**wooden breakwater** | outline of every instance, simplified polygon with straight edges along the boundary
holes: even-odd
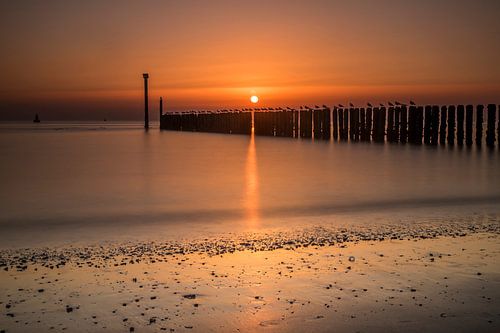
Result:
[[[375,107],[336,107],[330,108],[326,106],[302,107],[298,109],[286,108],[261,108],[237,110],[176,112],[170,112],[160,115],[160,128],[167,130],[204,132],[234,134],[251,134],[253,127],[255,135],[340,141],[361,142],[383,142],[422,145],[441,145],[476,146],[480,147],[484,144],[489,147],[499,146],[500,130],[500,121],[499,108],[496,104],[482,105],[450,105],[446,106],[430,105],[423,106],[399,104]]]

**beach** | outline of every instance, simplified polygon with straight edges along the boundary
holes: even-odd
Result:
[[[88,332],[102,331],[117,332],[291,332],[385,332],[416,331],[496,332],[500,326],[500,246],[498,230],[487,232],[472,232],[468,234],[396,239],[339,241],[328,244],[303,244],[286,240],[279,248],[258,250],[257,245],[262,243],[256,239],[253,247],[243,243],[239,249],[219,252],[183,249],[166,251],[162,244],[124,245],[116,248],[80,249],[51,249],[52,255],[41,261],[43,250],[39,249],[40,258],[20,259],[19,254],[2,252],[0,303],[2,310],[1,329],[7,332],[30,332],[53,331]]]

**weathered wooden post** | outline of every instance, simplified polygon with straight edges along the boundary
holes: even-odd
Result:
[[[360,111],[360,136],[362,141],[366,141],[367,140],[366,135],[366,123],[365,108],[361,108]]]
[[[483,125],[483,116],[484,106],[482,105],[477,105],[476,110],[477,114],[476,115],[476,143],[477,147],[482,145]]]
[[[441,113],[440,132],[439,142],[441,145],[445,145],[446,138],[447,118],[447,108],[446,106],[442,106],[441,109]]]
[[[380,112],[378,107],[374,107],[373,110],[373,122],[372,141],[375,142],[379,142],[379,138],[378,140],[379,134],[379,126],[380,116]]]
[[[421,145],[422,143],[423,129],[423,124],[424,110],[423,106],[418,106],[416,110],[416,135],[415,140],[416,140],[415,144]]]
[[[336,141],[338,140],[338,111],[337,107],[334,107],[333,110],[332,118],[333,122],[333,140]]]
[[[300,111],[300,119],[301,137],[306,138],[311,138],[312,136],[312,113],[309,109],[305,109]]]
[[[366,129],[365,127],[366,133],[366,139],[367,141],[371,141],[372,139],[372,120],[373,112],[371,107],[368,107],[366,111]]]
[[[496,105],[494,104],[488,104],[487,109],[488,114],[486,138],[487,146],[491,148],[494,147],[495,143],[495,138],[496,132],[495,134],[496,112]]]
[[[348,113],[349,111],[349,138],[352,142],[354,139],[354,130],[355,126],[354,121],[354,108],[350,107]]]
[[[449,146],[450,145],[454,145],[455,137],[455,106],[451,104],[448,108],[448,130],[447,137]]]
[[[459,146],[463,146],[464,136],[464,105],[458,105],[457,110],[457,143]]]
[[[424,143],[428,146],[431,142],[431,134],[432,114],[432,108],[430,105],[426,105],[425,107],[425,111],[424,130]]]
[[[387,141],[390,142],[394,142],[396,141],[394,137],[394,107],[390,106],[388,109],[387,130],[386,128],[387,136]]]
[[[345,109],[344,110],[344,140],[347,141],[348,141],[349,137],[349,113],[347,108]]]
[[[384,142],[385,140],[385,134],[386,122],[387,114],[386,116],[387,111],[386,107],[381,107],[380,110],[380,115],[381,117],[379,125],[380,127],[380,142]]]
[[[468,146],[472,146],[473,142],[473,106],[471,105],[467,105],[466,108],[466,120],[465,118],[466,126],[466,145]]]
[[[401,121],[400,138],[400,142],[403,143],[407,143],[408,137],[408,118],[407,107],[403,105],[404,106],[399,107],[401,116]]]
[[[440,114],[440,110],[438,105],[434,105],[433,107],[432,105],[432,114],[431,135],[431,144],[433,145],[437,145],[438,143],[439,134]]]
[[[359,112],[359,108],[354,108],[353,120],[354,126],[354,141],[359,141],[360,137],[360,129]]]
[[[412,144],[416,143],[415,142],[415,136],[416,128],[415,130],[416,120],[416,108],[413,104],[409,106],[408,117],[408,142]]]
[[[394,134],[393,132],[395,142],[399,142],[400,140],[400,136],[401,118],[401,112],[400,108],[396,107],[394,109]]]
[[[342,141],[344,138],[344,113],[343,108],[340,108],[338,111],[338,116],[339,136],[340,141]]]
[[[322,127],[323,139],[326,140],[330,140],[331,136],[331,111],[329,107],[323,106],[323,110]]]

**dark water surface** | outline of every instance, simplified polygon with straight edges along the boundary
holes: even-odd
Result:
[[[98,241],[119,238],[183,237],[221,231],[258,230],[280,227],[373,221],[396,222],[402,219],[437,219],[476,216],[497,216],[500,206],[500,154],[498,150],[414,146],[391,144],[340,143],[265,137],[160,131],[156,128],[144,133],[139,123],[100,123],[0,124],[0,225],[2,246],[26,246],[51,242]]]

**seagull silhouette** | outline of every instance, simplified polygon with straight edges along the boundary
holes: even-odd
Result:
[[[416,105],[415,102],[414,102],[410,100],[410,105],[414,105],[412,106]]]
[[[372,104],[371,103],[367,103],[368,107],[372,107]]]
[[[390,106],[394,106],[395,105],[391,102],[388,102],[389,107]]]
[[[341,104],[338,104],[339,108],[343,108],[345,107]]]
[[[354,107],[353,103],[350,102],[349,105],[350,107]]]

